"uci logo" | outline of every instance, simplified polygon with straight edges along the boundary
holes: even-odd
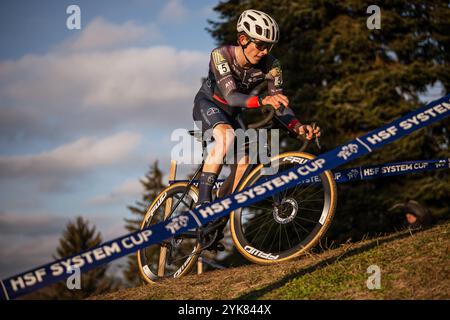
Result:
[[[207,116],[211,116],[211,115],[219,113],[219,109],[215,107],[210,107],[212,108],[209,108],[207,112]]]

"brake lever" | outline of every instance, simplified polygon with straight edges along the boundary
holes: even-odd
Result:
[[[307,140],[306,136],[307,136],[306,132],[301,135],[298,136],[300,140],[306,141],[307,145],[308,144],[312,141],[311,140]],[[315,143],[319,149],[321,149],[320,140],[319,142],[319,137],[316,135],[314,135],[315,139]],[[311,122],[311,126],[313,130],[314,131],[317,126],[317,124],[313,122],[312,124]]]
[[[302,135],[296,136],[301,140],[306,141],[308,144],[310,141],[311,140],[307,140],[306,137],[306,133],[305,133]],[[283,103],[280,103],[280,107],[275,111],[279,111],[282,113],[283,113],[286,107]],[[318,148],[321,149],[319,138],[316,134],[315,136],[315,142]],[[317,125],[314,121],[311,125],[313,129],[313,131],[316,129]],[[269,106],[274,109],[273,106]],[[276,113],[274,115],[276,118]]]
[[[321,146],[319,140],[319,136],[318,138],[317,134],[315,134],[315,142],[318,148],[321,149]],[[316,129],[317,125],[314,121],[312,124],[313,132]]]
[[[316,134],[315,140],[316,144],[319,149],[321,149],[321,146],[319,142],[319,139]]]

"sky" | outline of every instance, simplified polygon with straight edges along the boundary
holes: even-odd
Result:
[[[150,164],[157,160],[164,173],[168,173],[172,150],[180,141],[172,138],[174,130],[194,129],[192,117],[193,99],[201,84],[201,78],[207,75],[209,56],[216,43],[205,29],[208,25],[207,19],[219,20],[213,8],[219,1],[147,0],[114,1],[10,0],[0,2],[0,35],[2,45],[0,51],[0,278],[7,277],[51,261],[65,225],[77,216],[85,217],[100,231],[105,241],[126,234],[124,219],[132,216],[126,207],[141,199],[143,189],[139,181],[148,171]],[[66,12],[69,5],[78,5],[81,13],[81,30],[68,30],[66,23],[71,14]],[[195,167],[184,165],[179,168],[180,177]]]

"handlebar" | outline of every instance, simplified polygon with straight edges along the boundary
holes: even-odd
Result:
[[[249,124],[247,127],[250,128],[255,129],[263,127],[269,123],[276,116],[275,109],[272,105],[266,105],[261,108],[263,113],[267,113],[267,115],[261,120],[257,122]],[[305,135],[295,135],[291,134],[294,138],[298,139],[303,142],[303,144],[300,150],[301,151],[305,150],[308,145],[310,144],[311,140],[307,140]],[[319,137],[315,136],[315,142],[318,148],[321,149],[321,146],[319,141]],[[293,131],[285,125],[282,121],[279,122],[286,127],[289,133]],[[311,125],[313,130],[318,126],[314,121]],[[282,112],[285,107],[283,104],[279,109]]]
[[[266,106],[262,106],[262,111],[263,113],[267,113],[267,116],[262,119],[261,121],[249,124],[247,127],[252,129],[256,129],[264,126],[270,122],[274,116],[275,114],[275,108],[271,105],[264,105]]]

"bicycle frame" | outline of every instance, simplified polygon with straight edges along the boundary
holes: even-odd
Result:
[[[202,171],[205,163],[205,159],[203,157],[202,162],[188,182],[188,186],[181,197],[172,208],[168,216],[170,217],[176,209],[190,189],[193,184],[193,182]],[[242,176],[239,182],[244,181],[246,177],[259,163],[259,162],[253,164],[249,164],[246,170]],[[286,126],[278,117],[275,112],[271,112],[271,117],[276,119],[288,132],[290,136],[293,136],[291,129]],[[182,237],[190,238],[194,238],[198,237],[198,231],[188,231],[183,233]],[[203,228],[203,232],[207,233],[215,230],[218,227],[213,225],[212,226]],[[236,170],[230,176],[228,176],[224,183],[229,179],[234,182]],[[269,157],[271,157],[270,143],[266,143],[267,152]],[[202,140],[202,147],[204,153],[207,146],[207,141]],[[300,149],[299,151],[303,151],[309,143],[308,140]],[[267,120],[266,124],[260,127],[256,127],[255,129],[270,128],[271,126],[267,127]],[[226,190],[225,195],[229,194],[233,190]],[[274,195],[275,198],[279,195]],[[259,140],[256,142],[259,143]]]

